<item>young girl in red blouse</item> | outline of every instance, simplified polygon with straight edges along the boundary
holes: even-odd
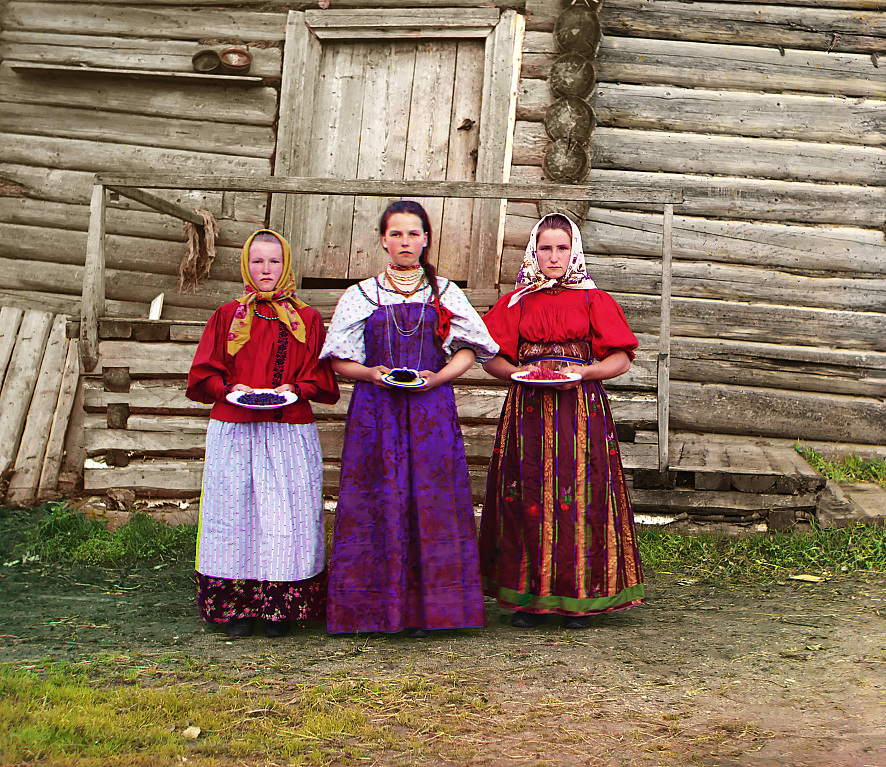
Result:
[[[339,399],[338,388],[329,362],[317,359],[326,335],[319,314],[297,298],[288,242],[274,232],[262,229],[247,240],[241,254],[241,273],[245,289],[243,296],[216,309],[203,331],[188,378],[187,397],[212,406],[207,434],[197,560],[198,603],[202,617],[212,624],[226,624],[229,636],[240,637],[251,635],[257,618],[263,618],[266,637],[281,637],[288,632],[291,620],[324,620],[326,593],[325,541],[322,511],[322,467],[319,440],[309,400],[333,404]],[[297,400],[281,407],[252,410],[228,400],[229,393],[266,389]]]
[[[619,305],[586,275],[579,229],[562,213],[545,216],[533,229],[515,290],[505,296],[483,317],[501,351],[483,367],[498,378],[510,379],[513,373],[555,369],[575,379],[552,386],[550,381],[513,382],[504,404],[491,462],[480,534],[480,556],[484,593],[515,609],[511,624],[527,629],[545,622],[549,613],[562,614],[565,628],[588,628],[591,615],[627,608],[643,602],[642,570],[635,539],[633,517],[608,400],[601,381],[627,372],[637,344]]]

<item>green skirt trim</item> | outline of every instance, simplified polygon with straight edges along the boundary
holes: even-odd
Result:
[[[562,596],[542,596],[526,593],[522,593],[506,588],[500,587],[488,578],[483,578],[483,586],[484,594],[495,598],[504,605],[518,610],[541,613],[553,613],[582,615],[615,610],[628,604],[645,599],[645,588],[643,583],[626,588],[611,596],[582,599]]]

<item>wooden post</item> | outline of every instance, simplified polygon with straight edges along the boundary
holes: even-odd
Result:
[[[105,292],[105,224],[106,202],[105,185],[94,184],[90,208],[90,218],[81,305],[80,356],[84,373],[94,369],[98,360],[98,325],[100,317],[104,314]]]
[[[669,437],[668,423],[669,417],[669,382],[670,348],[671,298],[673,205],[669,203],[664,205],[662,237],[661,313],[657,375],[659,471],[666,472],[669,467],[668,443]]]
[[[512,10],[503,12],[499,22],[487,38],[485,50],[485,66],[491,73],[484,80],[481,107],[479,144],[476,171],[476,181],[505,183],[509,180],[513,147],[513,140],[525,24],[525,17]],[[467,286],[477,288],[497,283],[503,241],[507,198],[478,200],[474,206],[472,243]]]

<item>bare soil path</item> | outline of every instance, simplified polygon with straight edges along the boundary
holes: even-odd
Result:
[[[472,690],[478,705],[451,718],[439,707],[433,715],[447,726],[435,736],[417,727],[403,727],[403,739],[423,738],[427,765],[625,765],[652,767],[662,765],[886,767],[886,576],[851,576],[814,584],[786,579],[743,587],[719,587],[660,574],[650,579],[646,606],[598,619],[589,631],[567,632],[556,622],[529,631],[509,627],[506,614],[489,601],[487,629],[439,632],[424,640],[327,636],[320,625],[305,625],[281,641],[254,637],[236,642],[206,628],[196,615],[188,563],[125,571],[50,568],[33,563],[0,567],[0,662],[27,663],[121,657],[175,664],[201,663],[240,683],[251,680],[283,698],[299,685],[361,679],[377,682],[412,675]],[[407,753],[389,745],[377,749],[370,765],[412,764]]]

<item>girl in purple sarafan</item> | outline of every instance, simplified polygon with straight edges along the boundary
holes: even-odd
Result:
[[[213,405],[207,433],[197,559],[198,606],[205,621],[226,626],[229,636],[242,637],[252,634],[256,619],[263,618],[265,636],[282,637],[288,632],[291,620],[323,620],[325,616],[326,580],[322,490],[322,466],[319,439],[309,400],[333,404],[340,398],[331,365],[317,358],[326,334],[319,314],[297,298],[288,243],[276,233],[264,229],[248,238],[241,255],[241,273],[246,290],[241,298],[219,307],[205,326],[189,375],[187,393],[189,399]],[[256,399],[271,399],[286,393],[298,395],[295,402],[270,410],[247,409],[226,399],[231,392],[273,388],[274,393],[254,395]]]
[[[356,381],[346,424],[341,481],[330,566],[328,621],[329,633],[366,632],[372,634],[392,633],[407,629],[414,638],[424,636],[429,629],[485,626],[470,483],[451,381],[469,369],[476,359],[489,360],[498,350],[478,315],[456,284],[438,277],[427,259],[432,235],[427,213],[417,202],[401,201],[388,206],[380,221],[381,241],[390,262],[384,273],[349,288],[338,303],[321,356],[332,358],[335,372]],[[395,368],[413,368],[423,380],[408,389],[389,386],[384,378]]]

